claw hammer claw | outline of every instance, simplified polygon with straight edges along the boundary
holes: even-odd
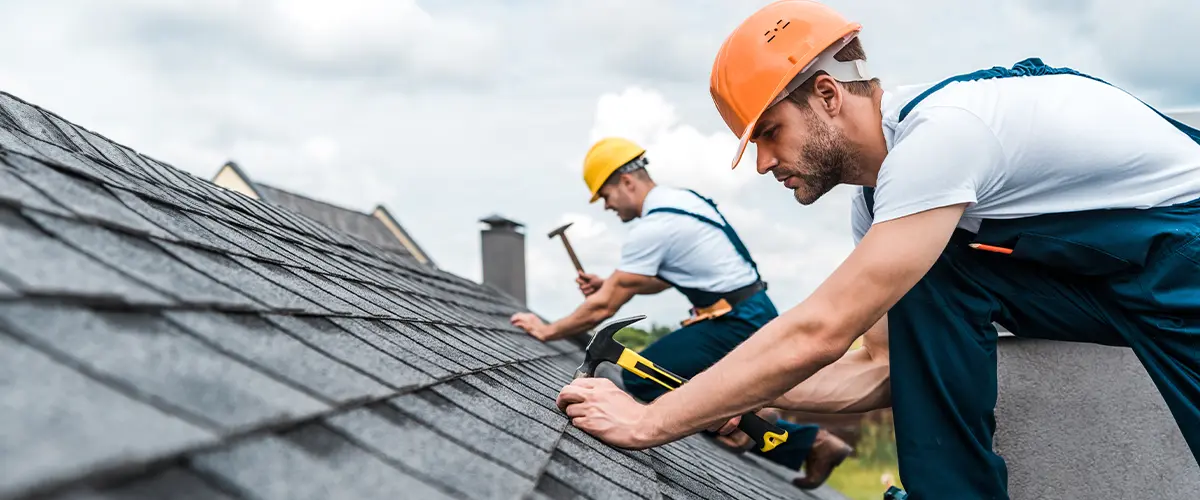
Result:
[[[657,383],[671,391],[680,386],[688,380],[658,366],[646,358],[615,340],[614,335],[625,327],[644,319],[644,314],[612,321],[599,330],[587,346],[583,363],[576,369],[575,378],[592,377],[601,362],[610,362],[643,378]],[[752,411],[742,415],[738,428],[750,436],[763,452],[769,451],[787,440],[788,435],[787,431],[763,419]]]

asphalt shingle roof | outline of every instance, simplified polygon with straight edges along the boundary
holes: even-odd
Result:
[[[572,427],[552,401],[582,358],[579,346],[568,342],[539,343],[506,322],[517,305],[468,280],[390,255],[277,206],[244,197],[145,156],[5,94],[0,94],[0,498],[282,498],[816,498],[789,485],[787,472],[726,452],[699,435],[641,453],[612,449]]]
[[[255,188],[265,200],[302,214],[330,227],[363,239],[401,256],[412,257],[411,254],[381,220],[369,214],[359,212],[260,183],[255,181]]]

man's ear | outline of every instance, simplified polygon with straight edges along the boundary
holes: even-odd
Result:
[[[817,100],[821,110],[832,118],[840,114],[843,101],[843,94],[842,89],[834,78],[826,74],[822,74],[814,78],[813,97]]]

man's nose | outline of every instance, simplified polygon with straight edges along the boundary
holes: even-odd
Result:
[[[756,171],[761,175],[765,175],[778,165],[778,160],[770,151],[763,148],[757,148],[756,161]]]

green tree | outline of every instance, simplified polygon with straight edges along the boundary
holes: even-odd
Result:
[[[639,352],[652,343],[674,330],[670,327],[665,325],[652,324],[649,330],[645,330],[634,327],[626,327],[616,333],[614,337],[617,341],[629,348]]]

